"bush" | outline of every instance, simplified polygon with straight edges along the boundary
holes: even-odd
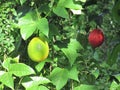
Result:
[[[93,0],[10,0],[12,1],[6,0],[2,0],[0,3],[1,4],[0,9],[0,36],[1,34],[0,41],[0,59],[1,63],[0,68],[1,68],[0,73],[0,90],[20,90],[18,89],[26,90],[108,90],[119,89],[120,75],[119,73],[120,71],[119,67],[120,63],[119,53],[120,51],[120,44],[119,35],[120,31],[119,26],[120,26],[119,21],[115,19],[116,15],[113,8],[114,6],[119,4],[120,0],[112,1],[101,0],[101,1],[97,0],[91,1]],[[32,61],[29,57],[27,53],[27,47],[29,43],[32,38],[37,37],[35,36],[39,37],[48,42],[50,50],[49,51],[49,56],[45,60],[38,63]],[[100,46],[96,48],[92,48],[88,42],[88,38],[89,32],[97,28],[101,29],[104,33],[105,39],[104,43]],[[119,16],[117,13],[117,17],[119,20]],[[119,7],[116,8],[119,9]]]

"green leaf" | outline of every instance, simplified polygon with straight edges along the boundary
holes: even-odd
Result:
[[[48,37],[49,29],[48,20],[45,18],[41,18],[41,19],[38,17],[36,12],[34,11],[32,11],[28,13],[23,17],[19,19],[19,23],[18,24],[21,30],[20,31],[21,34],[23,39],[25,40],[29,38],[35,31],[35,30],[39,30],[41,32],[46,36]]]
[[[36,68],[37,72],[40,72],[43,68],[46,62],[50,62],[49,63],[53,61],[49,58],[47,58],[47,59],[43,61],[38,63],[35,67],[35,70]]]
[[[78,54],[74,49],[70,48],[63,48],[62,51],[66,56],[68,59],[71,65],[73,65],[74,62],[78,56]]]
[[[73,64],[74,63],[76,59],[79,55],[77,52],[77,50],[83,49],[82,48],[82,47],[79,42],[75,39],[71,39],[69,45],[68,43],[68,48],[65,48],[61,49],[64,54],[65,54],[69,61],[72,66]]]
[[[120,74],[116,74],[118,75],[114,75],[115,78],[120,81]]]
[[[117,88],[116,89],[116,90],[120,90],[120,83]]]
[[[35,86],[28,88],[25,89],[27,90],[50,90],[44,86],[40,85],[41,86]]]
[[[0,71],[0,76],[1,76],[5,73],[7,72],[3,71]]]
[[[40,29],[38,30],[44,34],[44,35],[48,37],[49,29],[48,20],[46,18],[42,18],[38,20],[40,21],[37,22],[37,29]]]
[[[14,83],[13,78],[11,73],[7,72],[5,73],[4,74],[0,76],[0,82],[1,82],[5,85],[12,89],[14,89]]]
[[[117,90],[116,88],[119,86],[114,80],[111,85],[111,83],[110,90]],[[120,90],[118,89],[118,90]]]
[[[69,73],[67,69],[63,69],[56,67],[58,68],[56,68],[52,71],[50,75],[50,79],[54,85],[55,85],[57,90],[60,90],[67,82],[69,75]]]
[[[41,71],[45,64],[45,61],[43,61],[41,62],[35,66],[36,69],[39,73]]]
[[[34,76],[34,77],[27,78],[29,77],[27,77],[23,79],[22,84],[25,88],[31,88],[35,86],[37,86],[41,84],[51,83],[50,82],[50,80],[44,77]]]
[[[21,26],[21,28],[20,32],[22,36],[23,39],[25,40],[29,38],[34,32],[36,29],[35,23],[30,22],[26,24],[25,25],[27,26],[22,25],[24,26]]]
[[[119,15],[120,9],[120,0],[117,0],[116,4],[113,6],[112,13],[113,16],[116,21],[120,22],[120,13]]]
[[[19,3],[19,0],[14,0],[18,3]]]
[[[61,17],[66,18],[68,19],[69,17],[69,15],[67,11],[64,7],[58,6],[53,8],[53,12],[57,15]]]
[[[74,88],[74,90],[98,90],[96,86],[92,85],[88,85],[82,84],[79,86]]]
[[[57,27],[55,24],[51,23],[49,25],[50,30],[49,35],[50,38],[53,38],[54,35],[59,35],[58,25]]]
[[[45,12],[43,13],[46,14],[46,16],[49,15],[50,9],[50,5],[46,3],[44,4],[43,4],[38,7],[38,11],[41,13]]]
[[[10,64],[11,58],[8,58],[4,60],[2,64],[3,67],[8,70],[10,66]]]
[[[58,5],[59,6],[67,8],[74,9],[79,10],[77,9],[81,10],[82,8],[83,7],[79,4],[75,4],[73,0],[59,0]]]
[[[99,55],[97,51],[95,51],[93,57],[94,59],[99,60]]]
[[[75,39],[71,39],[69,45],[68,43],[68,47],[76,50],[80,50],[83,49],[83,48],[79,42]]]
[[[120,44],[117,44],[113,49],[111,54],[108,58],[107,63],[111,66],[116,63],[118,56],[119,51],[120,53]]]
[[[88,38],[86,37],[88,37],[85,33],[84,35],[84,31],[83,33],[79,32],[77,32],[77,38],[76,36],[77,41],[81,44],[84,49],[87,48],[88,44]],[[81,19],[83,19],[82,16]]]
[[[31,11],[29,12],[19,19],[19,20],[18,24],[21,30],[20,31],[21,34],[23,39],[25,40],[29,38],[34,32],[37,28],[37,24],[38,20],[37,22],[38,18],[37,13],[35,11]]]
[[[27,0],[20,0],[21,5],[23,5],[23,3],[27,2],[25,1]]]
[[[0,84],[0,90],[4,90],[4,85],[2,84]]]
[[[98,69],[94,70],[91,71],[92,75],[96,76],[95,77],[95,78],[99,78],[98,77],[100,73]]]
[[[32,80],[39,83],[36,84],[40,83],[38,84],[43,84],[51,82],[50,81],[50,80],[44,77],[36,76],[30,78],[32,79]]]
[[[78,73],[77,68],[78,67],[74,66],[69,70],[69,78],[74,80],[79,81],[78,79],[78,75],[79,71]]]
[[[29,38],[35,31],[35,30],[39,30],[41,32],[46,36],[48,37],[49,29],[48,20],[45,18],[41,18],[38,16],[36,11],[31,11],[29,12],[19,19],[19,23],[18,24],[21,30],[20,31],[21,34],[23,39],[25,40]]]
[[[79,0],[82,2],[86,2],[86,0]]]
[[[82,14],[82,10],[78,10],[70,9],[74,15],[78,15]]]
[[[9,73],[10,72],[15,75],[20,77],[23,76],[34,74],[35,74],[34,70],[32,68],[25,64],[21,63],[14,63],[16,64],[11,64],[9,69]]]

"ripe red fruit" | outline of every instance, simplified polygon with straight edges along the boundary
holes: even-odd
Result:
[[[104,40],[104,36],[103,32],[99,29],[96,29],[92,30],[89,34],[88,40],[92,47],[94,48],[98,47],[102,44]]]

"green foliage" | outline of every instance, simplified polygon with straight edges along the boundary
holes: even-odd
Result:
[[[77,87],[76,86],[74,90],[98,90],[96,86],[92,85],[81,85]]]
[[[55,85],[57,90],[59,90],[67,83],[68,77],[68,70],[59,68],[58,67],[56,68],[51,72],[50,79],[54,85]]]
[[[61,90],[119,90],[120,86],[120,54],[119,56],[120,50],[120,35],[119,12],[118,14],[119,8],[119,0],[114,1],[104,0],[98,1],[100,0],[38,0],[1,0],[0,3],[0,54],[0,90]],[[50,48],[49,51],[49,55],[47,59],[41,62],[37,63],[30,60],[27,53],[27,46],[30,40],[35,36],[40,37],[47,40]],[[100,28],[104,33],[105,37],[105,41],[100,47],[93,49],[88,42],[88,36],[89,32],[96,28]]]
[[[19,26],[21,30],[20,31],[21,34],[23,39],[25,40],[29,38],[36,30],[43,33],[44,35],[48,36],[49,31],[48,22],[46,18],[41,18],[38,16],[36,11],[29,11],[26,15],[20,18],[19,21],[18,26]],[[27,25],[27,29],[26,27]]]
[[[68,19],[69,17],[67,10],[63,7],[62,6],[58,6],[54,8],[53,7],[53,12],[57,15],[62,17]]]
[[[22,6],[26,1],[27,0],[25,0],[19,0]]]
[[[0,76],[0,81],[5,85],[12,89],[14,89],[14,84],[12,74],[8,72],[6,72]]]
[[[63,7],[73,9],[82,9],[82,6],[76,3],[72,0],[59,0],[58,4],[56,5]]]
[[[112,52],[108,58],[108,59],[107,61],[109,65],[112,65],[116,63],[117,62],[118,54],[120,51],[120,44],[119,44],[114,47]]]
[[[35,73],[33,69],[26,65],[22,63],[18,63],[16,64],[11,64],[9,69],[9,73],[10,72],[15,75],[20,77],[28,75],[33,74]]]
[[[70,79],[71,79],[75,80],[79,82],[78,75],[79,71],[78,73],[77,68],[78,67],[74,66],[73,67],[69,69],[69,73],[68,74],[70,75],[68,75]]]
[[[113,89],[119,90],[120,87],[114,80],[111,85],[110,90],[115,90]]]
[[[38,86],[41,84],[45,84],[50,82],[50,80],[46,78],[37,76],[33,76],[35,77],[29,77],[31,78],[27,77],[22,80],[22,85],[27,89],[25,90],[30,90],[34,89],[34,90],[38,88],[40,88],[37,90],[44,88],[47,90],[49,90],[47,88],[43,86],[44,85]]]
[[[73,39],[73,41],[71,38],[69,45],[68,43],[68,47],[67,48],[63,48],[62,51],[66,56],[69,60],[70,64],[73,65],[73,63],[74,63],[76,59],[79,55],[77,52],[77,50],[80,50],[82,48],[80,44],[79,45],[79,41],[78,43],[77,41]]]
[[[116,1],[116,2],[114,6],[113,5],[112,14],[113,16],[116,21],[120,22],[120,16],[119,12],[120,8],[120,0]]]
[[[15,46],[14,45],[15,39],[13,34],[17,33],[16,32],[15,30],[14,32],[13,23],[14,20],[12,20],[12,15],[10,15],[14,13],[14,8],[10,8],[9,9],[9,5],[11,7],[13,4],[10,2],[6,2],[8,3],[2,3],[0,7],[0,36],[1,34],[0,41],[0,56],[1,54],[0,58],[3,58],[4,55],[8,55],[9,54],[14,50]]]
[[[34,87],[26,89],[27,90],[50,90],[44,86],[34,86]]]

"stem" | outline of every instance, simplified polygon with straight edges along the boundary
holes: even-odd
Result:
[[[73,80],[71,80],[71,90],[73,90]]]
[[[52,10],[51,10],[45,15],[44,19],[45,18],[50,14]]]
[[[37,6],[35,3],[35,10],[37,14],[37,17],[40,18],[40,17]]]
[[[18,85],[17,85],[15,90],[19,90],[20,85],[23,79],[23,77],[22,77],[19,82]]]
[[[50,11],[46,14],[44,18],[45,18],[50,14],[53,9],[54,0],[51,0],[51,7]]]
[[[52,45],[51,49],[52,55],[53,56],[51,56],[53,60],[54,58],[54,38],[53,36],[52,44],[50,45]],[[50,65],[49,70],[50,68],[50,73],[52,70],[52,65]]]

